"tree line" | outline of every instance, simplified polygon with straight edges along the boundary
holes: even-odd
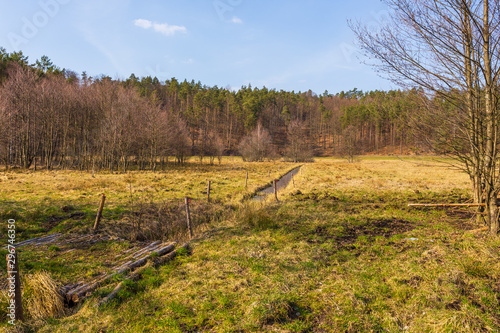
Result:
[[[80,75],[57,67],[45,55],[31,65],[21,52],[8,53],[0,47],[0,158],[5,166],[58,168],[127,170],[132,167],[155,170],[172,162],[183,163],[190,157],[197,157],[202,163],[207,157],[212,164],[223,155],[242,155],[247,161],[282,157],[295,161],[304,161],[314,156],[380,153],[387,149],[400,153],[421,148],[423,139],[412,133],[409,117],[418,107],[419,92],[415,90],[403,91],[373,91],[365,93],[356,89],[332,95],[327,91],[319,95],[312,92],[292,92],[246,86],[236,91],[226,88],[210,87],[194,81],[172,79],[161,82],[155,77],[138,78],[133,73],[127,80],[115,80],[106,76],[91,78],[85,72]]]

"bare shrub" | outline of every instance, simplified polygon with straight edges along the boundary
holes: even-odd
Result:
[[[243,157],[244,161],[262,161],[265,159],[269,159],[273,158],[275,154],[274,150],[272,146],[272,139],[270,135],[268,130],[266,129],[259,123],[254,131],[252,131],[248,136],[244,137],[239,146],[239,151]]]
[[[208,156],[210,160],[210,165],[213,165],[216,158],[217,158],[220,164],[222,159],[222,155],[224,151],[224,146],[222,141],[220,137],[216,132],[212,131],[207,132],[203,131],[199,136],[198,145],[197,143],[196,149],[198,156],[200,160],[200,165],[202,162],[204,157]]]
[[[130,212],[111,230],[106,230],[113,235],[133,241],[160,240],[164,241],[171,240],[177,240],[185,238],[188,233],[186,218],[185,203],[180,200],[177,202],[164,202],[160,203],[141,201],[135,204]],[[201,201],[190,201],[190,212],[192,221],[192,225],[194,229],[208,223],[219,216],[224,209],[216,204],[207,204]]]

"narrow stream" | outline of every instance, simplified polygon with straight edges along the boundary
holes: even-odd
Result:
[[[277,181],[277,186],[278,194],[282,189],[286,188],[291,181],[294,176],[299,173],[301,166],[300,166],[293,169],[283,176]],[[252,200],[259,201],[261,201],[265,200],[266,196],[274,193],[274,190],[272,185],[259,192],[254,196]]]

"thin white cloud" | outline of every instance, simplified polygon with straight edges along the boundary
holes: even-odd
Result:
[[[153,23],[151,21],[143,19],[137,19],[134,21],[134,25],[140,27],[144,29],[148,29],[152,27]]]
[[[186,27],[182,26],[174,25],[170,25],[166,23],[158,23],[143,19],[137,19],[135,20],[134,21],[134,25],[144,29],[148,29],[153,28],[153,30],[162,34],[166,36],[172,36],[176,34],[177,33],[186,33],[187,31]]]
[[[182,26],[173,25],[169,25],[165,23],[159,24],[154,22],[153,26],[154,30],[163,34],[167,36],[171,36],[178,32],[184,33],[188,32],[187,31],[186,27]]]
[[[242,24],[243,22],[239,17],[235,16],[233,16],[233,18],[231,20],[232,23],[238,24]]]

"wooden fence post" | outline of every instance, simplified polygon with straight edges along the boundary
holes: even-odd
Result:
[[[189,203],[190,200],[187,196],[185,199],[186,211],[187,221],[187,225],[189,233],[191,239],[193,238],[193,234],[191,222],[191,218],[190,214]]]
[[[17,252],[6,254],[7,270],[7,276],[8,286],[7,291],[9,298],[9,303],[7,308],[8,312],[7,316],[12,320],[15,325],[15,319],[22,321],[24,321],[22,302],[21,286],[18,259],[19,257]]]
[[[207,201],[209,204],[210,200],[210,196],[211,186],[211,182],[209,179],[207,187]]]
[[[275,180],[277,179],[273,180],[274,194],[276,201],[278,201],[277,190],[277,180]]]
[[[94,233],[97,232],[102,215],[102,212],[103,210],[106,197],[104,193],[103,192],[99,208],[97,214],[93,230]]]
[[[247,188],[248,182],[248,171],[246,171],[245,186],[245,188]]]

